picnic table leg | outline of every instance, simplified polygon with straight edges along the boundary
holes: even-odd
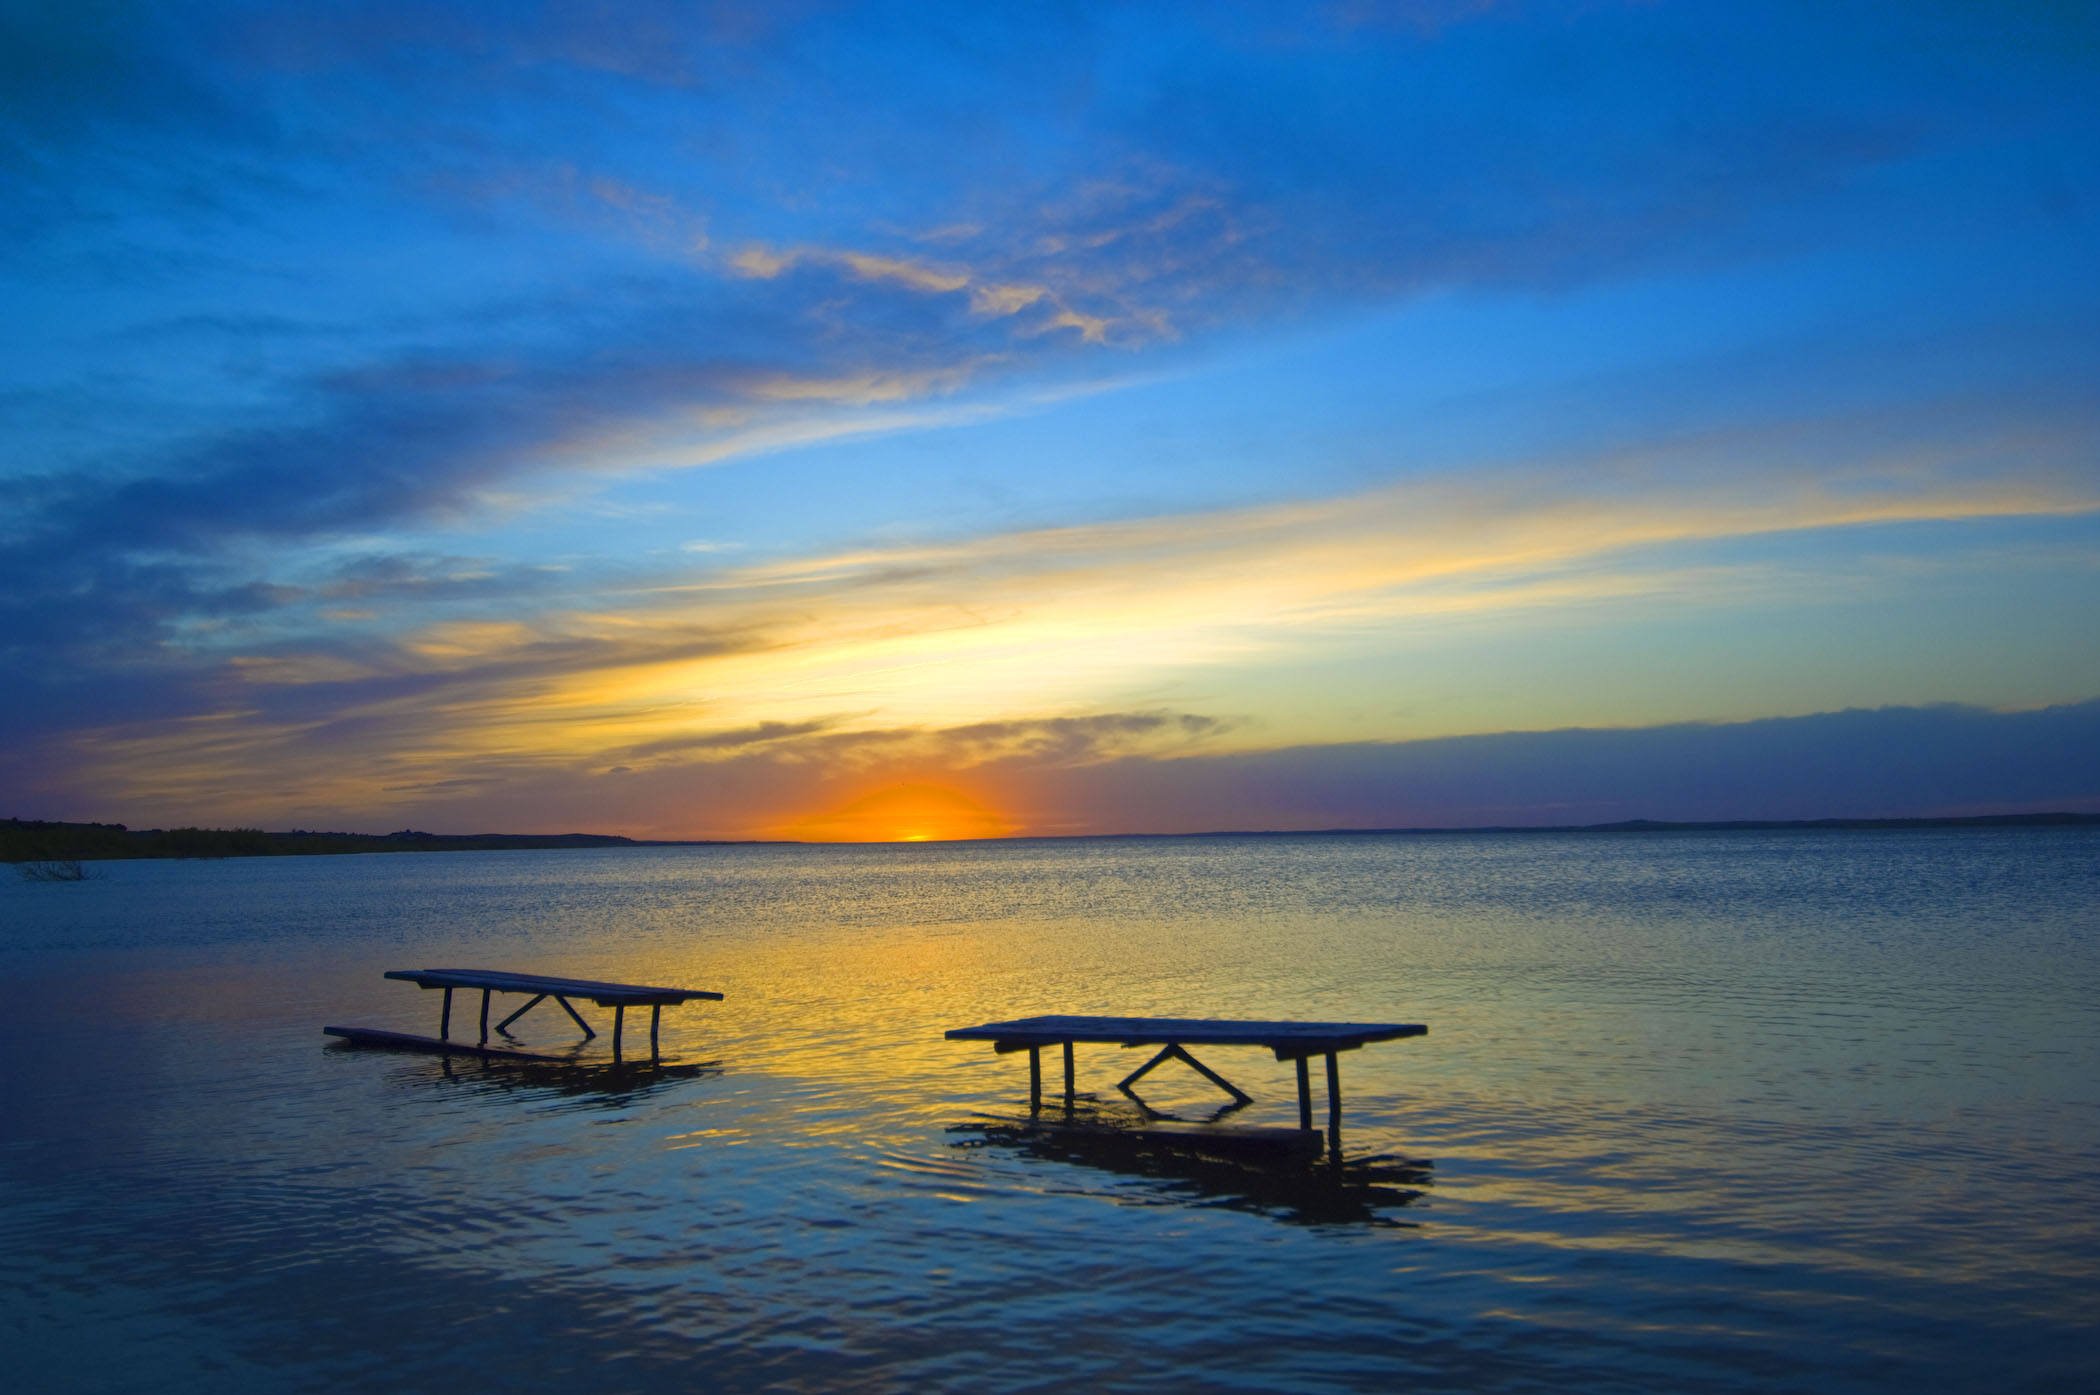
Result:
[[[449,1022],[451,1013],[453,989],[449,985],[443,989],[443,1000],[441,1012],[440,1039],[449,1039]]]
[[[1341,1134],[1342,1100],[1339,1082],[1338,1058],[1336,1053],[1329,1051],[1326,1055],[1326,1070],[1329,1113],[1328,1126],[1331,1160],[1334,1166],[1339,1167],[1341,1162]]]
[[[1063,1044],[1064,1086],[1064,1101],[1068,1110],[1073,1106],[1075,1095],[1074,1042],[1067,1040]]]
[[[652,1004],[652,1010],[650,1030],[650,1040],[652,1061],[660,1060],[659,1035],[661,1004]]]
[[[489,1026],[488,1022],[491,991],[485,987],[482,991],[479,1025],[480,1036],[479,1040],[481,1045],[486,1045],[489,1034]]]
[[[1296,1061],[1296,1069],[1300,1126],[1301,1130],[1310,1131],[1313,1126],[1308,1061],[1306,1056],[1300,1055]]]
[[[612,1042],[613,1056],[616,1062],[620,1060],[621,1054],[621,1042],[624,1019],[625,1004],[618,1004],[615,1008],[615,1015]]]
[[[1030,1046],[1029,1051],[1029,1063],[1031,1112],[1039,1112],[1041,1107],[1041,1077],[1040,1046]]]

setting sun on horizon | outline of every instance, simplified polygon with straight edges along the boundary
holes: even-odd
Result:
[[[1011,835],[1015,826],[1005,817],[969,796],[947,786],[919,783],[886,786],[836,808],[798,821],[783,829],[781,836],[800,841],[827,842],[925,842],[999,838]]]

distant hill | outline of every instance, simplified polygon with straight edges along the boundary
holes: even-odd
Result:
[[[649,845],[626,837],[594,834],[524,835],[503,834],[441,835],[412,830],[379,835],[301,830],[274,832],[246,828],[224,829],[187,828],[136,830],[117,824],[12,819],[0,820],[0,861],[11,862],[153,858],[217,858],[253,856],[576,848]]]

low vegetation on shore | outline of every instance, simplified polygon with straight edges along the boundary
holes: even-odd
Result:
[[[56,881],[85,879],[91,872],[72,873],[82,861],[147,858],[212,858],[388,852],[566,848],[637,845],[635,840],[613,835],[438,835],[409,829],[385,835],[299,830],[271,832],[250,828],[217,829],[195,828],[133,830],[122,824],[80,823],[9,818],[0,821],[0,861],[16,864],[26,879]]]

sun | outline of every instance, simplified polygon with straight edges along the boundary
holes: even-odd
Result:
[[[949,787],[916,783],[888,786],[855,799],[835,809],[800,820],[783,831],[791,838],[824,842],[924,842],[1007,837],[1014,829],[1003,816],[971,797]]]

